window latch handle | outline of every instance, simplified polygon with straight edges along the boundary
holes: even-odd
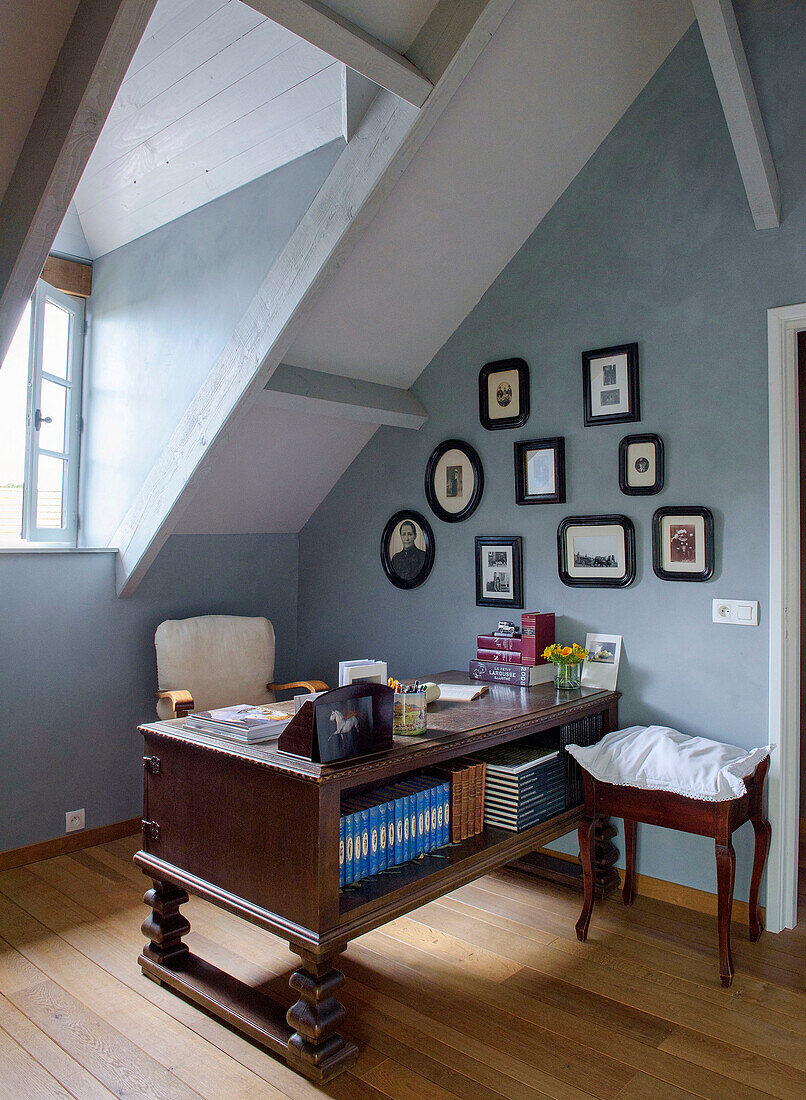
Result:
[[[48,424],[52,423],[52,417],[43,417],[40,409],[37,409],[35,413],[34,422],[35,430],[40,431],[42,424]]]

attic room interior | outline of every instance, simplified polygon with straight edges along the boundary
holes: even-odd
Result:
[[[806,774],[801,755],[801,538],[806,396],[806,0],[37,0],[3,0],[0,24],[0,1097],[517,1099],[802,1098],[806,1076]]]

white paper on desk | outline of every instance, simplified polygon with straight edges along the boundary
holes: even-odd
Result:
[[[486,692],[488,689],[487,685],[481,684],[470,685],[450,684],[441,683],[437,685],[440,690],[440,696],[439,701],[449,701],[468,702],[473,700]]]

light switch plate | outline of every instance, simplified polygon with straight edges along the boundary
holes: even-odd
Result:
[[[758,626],[759,601],[729,599],[712,599],[712,621],[716,623],[722,623],[745,626]]]

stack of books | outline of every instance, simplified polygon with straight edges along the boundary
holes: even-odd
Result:
[[[483,760],[467,757],[449,762],[437,770],[448,778],[450,785],[450,842],[455,843],[481,833],[484,827],[484,799],[486,766]]]
[[[521,615],[521,629],[513,635],[497,632],[477,636],[477,658],[470,661],[469,674],[472,679],[495,683],[503,683],[522,687],[551,682],[554,672],[553,666],[542,658],[541,653],[555,641],[555,613],[528,612]]]
[[[184,728],[214,735],[245,743],[259,743],[277,738],[291,719],[291,715],[284,710],[272,705],[259,705],[238,704],[229,707],[191,713],[184,719]]]
[[[559,750],[519,742],[493,748],[480,754],[487,764],[484,806],[484,824],[515,831],[521,831],[565,810],[565,766]]]
[[[440,776],[416,775],[381,789],[343,799],[341,804],[339,862],[339,886],[343,887],[380,873],[429,852],[450,842],[450,783]]]

